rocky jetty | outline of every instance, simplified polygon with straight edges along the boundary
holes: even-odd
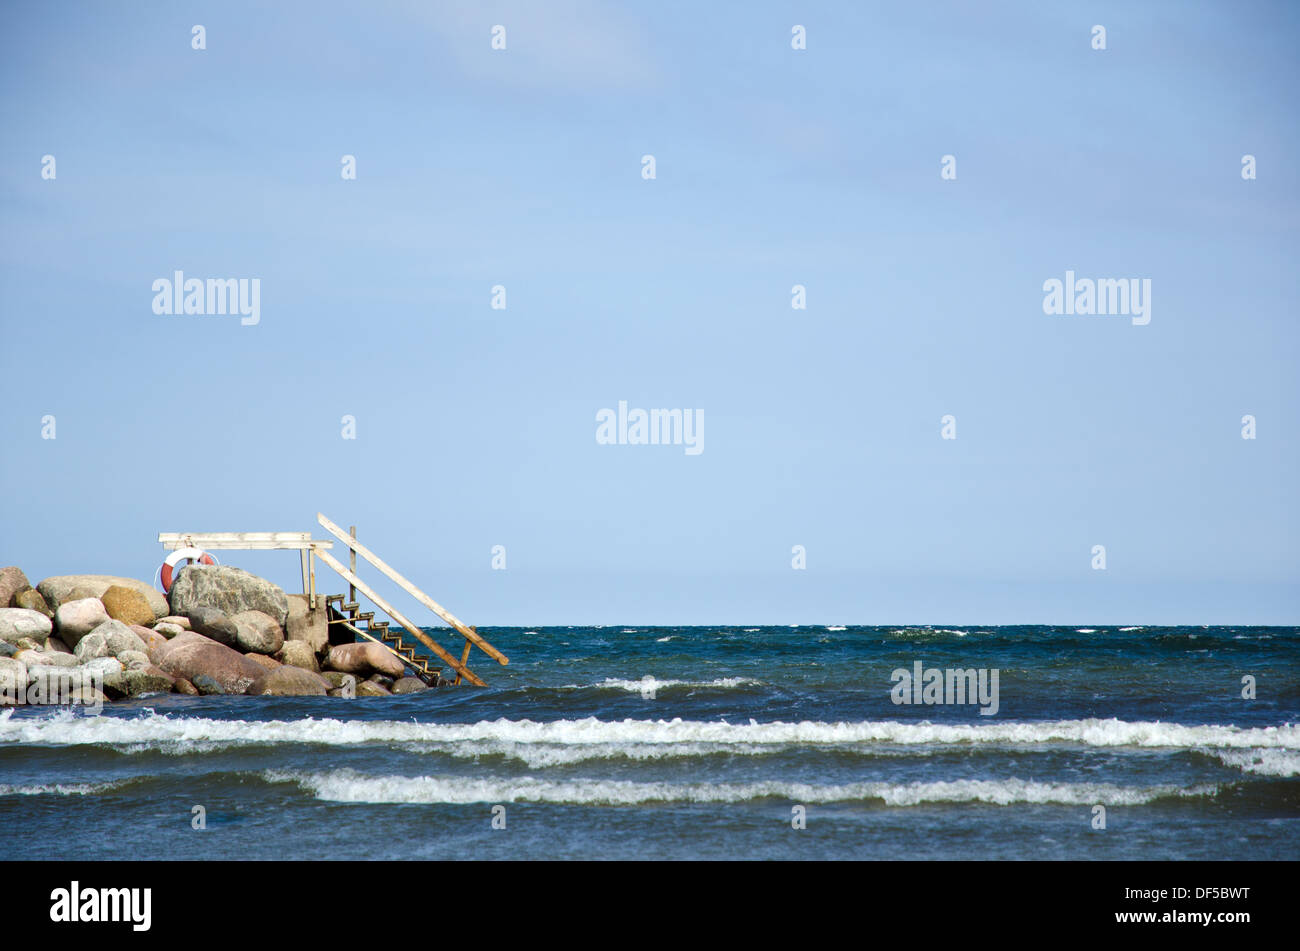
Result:
[[[167,597],[135,578],[81,574],[50,577],[33,586],[18,566],[0,568],[0,703],[100,702],[164,693],[187,695],[316,696],[359,697],[400,695],[428,688],[391,653],[372,642],[330,646],[325,607],[310,608],[304,595],[289,595],[273,583],[235,567],[194,564],[181,569]]]

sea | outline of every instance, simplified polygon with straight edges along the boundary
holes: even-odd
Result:
[[[481,629],[511,660],[502,667],[476,650],[470,665],[490,686],[443,688],[392,698],[149,697],[106,705],[101,713],[33,707],[0,710],[0,829],[9,859],[204,859],[1033,860],[1300,859],[1300,628],[1094,626],[613,626]],[[429,631],[458,651],[446,628]],[[985,692],[956,690],[981,678]]]

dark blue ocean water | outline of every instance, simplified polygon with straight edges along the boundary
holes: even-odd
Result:
[[[471,666],[489,681],[488,689],[450,688],[391,699],[160,697],[110,705],[100,717],[30,708],[0,712],[0,826],[11,858],[484,858],[1031,859],[1300,859],[1300,628],[853,627],[611,627],[483,630],[512,660],[501,668],[477,652]],[[998,670],[997,714],[981,716],[979,704],[896,704],[891,674],[922,667]],[[1256,699],[1242,698],[1244,677],[1254,678]],[[192,828],[196,806],[204,810],[206,829]],[[1105,828],[1094,828],[1097,805],[1105,807]]]

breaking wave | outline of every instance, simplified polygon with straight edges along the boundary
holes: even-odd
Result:
[[[321,800],[348,803],[418,803],[463,804],[489,802],[538,802],[589,805],[630,805],[659,802],[737,803],[772,798],[808,803],[880,802],[890,806],[910,806],[927,803],[978,803],[1005,805],[1018,803],[1084,805],[1137,805],[1158,799],[1212,796],[1219,790],[1216,786],[1181,787],[1177,786],[1123,787],[1108,784],[1031,782],[1017,779],[983,780],[897,784],[879,782],[827,785],[775,781],[747,783],[691,783],[641,782],[599,779],[556,781],[527,777],[511,778],[439,776],[368,776],[347,769],[320,773],[269,771],[262,775],[269,782],[292,782]]]

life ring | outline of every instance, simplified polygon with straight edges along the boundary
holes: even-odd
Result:
[[[164,593],[169,593],[173,582],[173,573],[176,566],[181,560],[194,561],[208,565],[216,564],[213,557],[200,549],[192,547],[185,547],[173,551],[165,560],[161,568],[161,582]]]

